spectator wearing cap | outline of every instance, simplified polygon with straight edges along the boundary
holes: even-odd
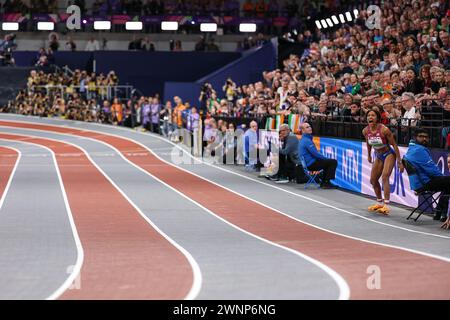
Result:
[[[435,2],[430,5],[431,11],[431,17],[434,18],[440,19],[442,16],[439,11],[439,2]]]

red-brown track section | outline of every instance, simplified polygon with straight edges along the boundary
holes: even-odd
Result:
[[[298,251],[325,264],[340,274],[348,282],[351,299],[450,299],[450,263],[439,259],[398,249],[356,240],[319,229],[292,219],[182,170],[159,159],[139,144],[126,139],[97,132],[46,125],[0,121],[0,126],[5,126],[43,130],[85,137],[102,141],[116,148],[133,163],[170,185],[223,218],[247,231],[271,241]],[[373,283],[369,280],[368,266],[379,266],[381,273],[381,289],[368,289],[367,283]],[[133,157],[129,153],[147,154],[145,156]],[[299,207],[299,211],[308,209]]]
[[[68,290],[59,298],[66,299],[183,299],[189,293],[193,280],[192,270],[186,258],[167,240],[146,222],[132,206],[95,167],[81,150],[73,146],[56,141],[0,133],[0,139],[19,140],[48,147],[55,153],[64,186],[84,252],[84,262],[81,269],[80,290]]]
[[[5,147],[0,147],[0,200],[4,193],[9,180],[13,171],[18,158],[18,152],[12,149]]]

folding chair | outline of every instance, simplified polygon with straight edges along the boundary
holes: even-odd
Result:
[[[411,219],[411,218],[417,211],[418,215],[414,219],[414,221],[417,221],[421,215],[429,209],[433,209],[434,207],[438,205],[439,200],[441,196],[447,195],[446,193],[441,191],[423,190],[418,190],[414,192],[418,197],[418,203],[417,207],[413,209],[409,216],[408,215],[407,220]],[[418,172],[415,168],[410,162],[403,158],[402,162],[409,177],[410,176],[415,174]]]
[[[311,184],[316,186],[319,188],[320,188],[320,184],[319,186],[320,181],[317,181],[319,178],[320,180],[319,175],[323,173],[323,170],[315,171],[310,171],[307,167],[306,162],[303,156],[300,156],[300,160],[305,174],[308,179],[308,180],[305,184],[305,189]]]

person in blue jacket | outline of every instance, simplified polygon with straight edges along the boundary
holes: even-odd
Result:
[[[430,150],[427,148],[429,141],[429,135],[425,129],[419,128],[414,132],[415,139],[410,141],[406,155],[404,157],[413,167],[415,172],[409,174],[410,188],[415,191],[419,192],[424,191],[439,191],[449,193],[450,191],[450,176],[444,176],[439,168],[432,159]],[[435,218],[436,220],[440,220],[441,213],[447,205],[448,197],[441,197],[439,201]]]
[[[311,124],[304,122],[301,127],[302,131],[302,138],[299,144],[299,156],[304,158],[307,168],[312,171],[318,171],[323,169],[323,178],[321,184],[321,188],[327,189],[336,188],[336,186],[331,183],[330,180],[335,179],[335,174],[338,163],[336,159],[329,159],[322,155],[316,148],[313,142],[312,129]]]

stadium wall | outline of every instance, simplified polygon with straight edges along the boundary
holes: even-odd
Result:
[[[95,71],[105,73],[114,70],[118,76],[122,85],[132,85],[139,90],[145,95],[163,94],[165,81],[186,82],[192,82],[240,58],[243,54],[234,52],[153,52],[131,51],[106,51],[84,52],[67,52],[59,51],[54,54],[55,60],[55,64],[61,67],[67,65],[72,69],[79,69],[91,71],[94,70],[93,62],[95,59]],[[14,51],[14,56],[17,66],[32,66],[37,58],[37,52],[29,51]]]
[[[157,93],[163,95],[165,81],[186,82],[191,82],[222,67],[241,57],[241,53],[226,53],[222,52],[218,53],[204,52],[134,52],[112,51],[99,51],[94,53],[94,58],[96,62],[96,71],[106,73],[111,70],[115,70],[119,77],[122,84],[129,84],[140,90],[145,95],[153,95]]]
[[[265,45],[246,51],[241,58],[202,78],[195,81],[201,85],[206,82],[211,83],[213,87],[219,94],[220,97],[222,93],[222,87],[228,78],[231,78],[238,86],[253,83],[263,80],[263,71],[270,71],[275,69],[277,64],[277,48],[278,42],[276,38],[274,38]]]
[[[263,71],[274,70],[277,64],[277,39],[275,38],[268,43],[260,47],[249,50],[242,54],[242,57],[203,77],[194,82],[189,83],[177,81],[169,81],[164,84],[164,100],[171,100],[175,95],[180,96],[183,100],[188,102],[193,106],[199,106],[199,101],[200,89],[203,84],[207,82],[212,84],[219,97],[223,97],[223,92],[222,88],[227,78],[231,78],[237,85],[241,85],[261,81]]]

